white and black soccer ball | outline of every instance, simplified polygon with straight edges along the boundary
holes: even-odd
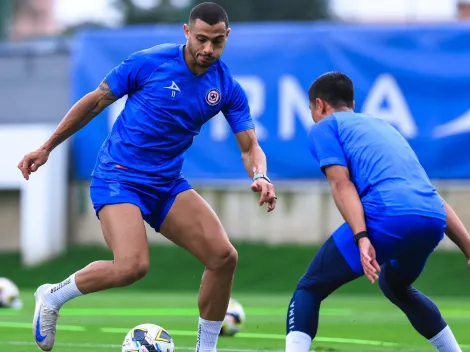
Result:
[[[153,324],[142,324],[131,329],[125,337],[122,347],[122,352],[175,352],[174,342],[169,333],[163,327]]]
[[[23,306],[22,300],[20,298],[20,292],[17,286],[9,279],[1,276],[0,281],[0,308],[6,308],[21,309]]]
[[[243,308],[241,304],[235,299],[231,298],[228,307],[222,326],[220,333],[221,336],[233,336],[237,333],[242,329],[244,325],[246,320],[246,316]]]

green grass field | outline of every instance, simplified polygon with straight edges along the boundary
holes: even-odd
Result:
[[[121,289],[104,293],[100,293],[77,299],[62,309],[58,329],[56,352],[120,351],[120,344],[128,330],[141,323],[154,323],[165,327],[174,338],[177,351],[194,351],[198,313],[196,307],[196,293],[152,293]],[[411,327],[403,314],[382,297],[361,295],[343,295],[337,294],[330,297],[322,307],[318,337],[313,346],[314,351],[361,351],[365,352],[390,351],[417,352],[434,350]],[[290,297],[286,294],[233,294],[235,298],[243,304],[247,315],[247,321],[243,331],[234,337],[223,337],[219,339],[218,352],[284,351],[284,326],[286,307]],[[22,352],[39,351],[32,340],[31,323],[33,311],[33,300],[32,291],[22,291],[22,297],[26,305],[22,311],[0,310],[0,351]],[[470,336],[467,331],[470,321],[470,302],[461,297],[457,298],[435,298],[465,351],[470,351]]]

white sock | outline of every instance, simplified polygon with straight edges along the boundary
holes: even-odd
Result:
[[[442,352],[462,352],[449,326],[447,326],[435,336],[428,341],[435,347],[437,351]]]
[[[68,278],[60,283],[52,286],[45,292],[44,299],[46,304],[52,308],[60,309],[65,303],[77,297],[82,295],[82,294],[77,287],[75,279],[75,273]]]
[[[307,334],[299,331],[291,331],[286,337],[286,352],[307,352],[311,349],[310,348],[312,341],[311,337]]]
[[[200,318],[199,317],[198,335],[197,339],[197,343],[195,351],[198,352],[215,352],[218,338],[222,325],[223,321],[210,321]]]

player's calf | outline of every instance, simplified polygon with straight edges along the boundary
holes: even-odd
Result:
[[[427,339],[439,352],[460,352],[461,350],[452,332],[443,318],[438,308],[434,302],[411,285],[414,279],[399,275],[389,264],[382,265],[382,272],[379,278],[379,286],[386,297],[395,305],[401,309],[417,332]]]
[[[202,278],[198,300],[198,304],[200,313],[196,351],[199,352],[214,351],[228,305],[234,274],[238,260],[238,253],[231,244],[226,246],[222,246],[220,250],[212,253],[209,252],[202,261],[206,268]]]
[[[320,249],[311,262],[306,272],[300,280],[289,304],[286,320],[286,352],[308,352],[312,341],[316,335],[318,329],[319,313],[321,302],[340,286],[358,277],[358,276],[349,266],[338,249],[332,237],[330,237]]]
[[[207,319],[218,321],[223,321],[228,304],[234,275],[238,261],[238,253],[232,245],[227,245],[226,247],[217,252],[208,254],[202,261],[205,266],[205,270],[203,275],[198,302],[201,316]],[[220,297],[216,300],[213,298]]]

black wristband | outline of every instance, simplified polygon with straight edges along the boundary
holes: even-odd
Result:
[[[363,231],[361,232],[360,232],[354,235],[354,242],[355,242],[357,246],[358,244],[360,239],[363,238],[368,238],[368,234],[367,231]]]

